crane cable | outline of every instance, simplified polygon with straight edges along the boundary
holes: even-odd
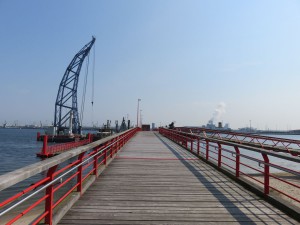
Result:
[[[92,97],[91,102],[93,108],[94,100],[94,82],[95,68],[95,56],[96,58],[95,53],[95,46],[94,44],[93,51],[93,64],[92,79]]]
[[[80,123],[82,127],[83,124],[83,116],[85,101],[86,90],[87,82],[88,73],[89,63],[89,52],[87,56],[86,66],[85,75],[83,88],[82,99],[81,107],[80,116]]]
[[[94,127],[94,118],[93,120],[94,114],[93,106],[94,102],[94,84],[95,68],[95,57],[96,57],[95,53],[96,55],[95,50],[96,46],[94,44],[93,51],[93,64],[92,79],[92,95],[91,99],[92,109],[92,117],[91,115],[92,120],[92,124]]]

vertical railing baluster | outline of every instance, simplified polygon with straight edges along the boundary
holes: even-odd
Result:
[[[240,174],[240,151],[238,147],[237,146],[233,147],[235,148],[236,154],[236,177],[238,178]]]
[[[79,193],[82,194],[82,186],[83,170],[83,165],[80,165],[77,170],[78,171],[77,180],[77,192],[81,192]],[[85,153],[82,153],[78,156],[79,164],[83,162],[83,157]]]
[[[221,145],[222,144],[218,143],[218,167],[221,168],[222,160],[222,150]]]
[[[208,162],[209,158],[209,142],[210,141],[206,140],[206,159]]]
[[[112,145],[113,141],[112,139],[109,143],[110,145],[110,158],[114,157],[113,156],[113,143]]]
[[[197,155],[200,155],[200,138],[197,138]]]
[[[268,163],[269,165],[269,159],[267,154],[263,153],[261,153],[263,157],[265,165],[264,163],[264,194],[267,195],[269,194],[270,186],[269,187],[270,177],[270,169]]]
[[[94,157],[94,174],[97,178],[98,176],[98,163],[99,155],[95,155]],[[94,148],[94,154],[96,154],[98,151],[98,147]]]
[[[104,165],[107,165],[107,149],[105,147],[104,152]]]
[[[45,211],[49,213],[45,216],[45,224],[53,225],[52,224],[53,214],[54,196],[54,183],[46,188],[46,195],[48,195],[48,196],[45,201]],[[54,179],[54,174],[58,166],[57,164],[49,169],[46,176],[50,178],[49,182],[53,181]]]

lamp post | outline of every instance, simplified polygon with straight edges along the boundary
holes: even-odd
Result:
[[[137,127],[139,127],[139,103],[141,100],[142,99],[138,99],[137,112]]]
[[[142,127],[142,110],[140,110],[140,127]]]

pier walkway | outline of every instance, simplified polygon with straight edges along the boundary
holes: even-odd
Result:
[[[138,132],[122,149],[108,167],[62,219],[58,224],[189,224],[298,224],[298,222],[292,219],[285,214],[251,192],[247,190],[181,147],[156,132]]]

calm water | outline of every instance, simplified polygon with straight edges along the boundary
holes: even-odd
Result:
[[[38,151],[39,153],[42,146],[42,142],[36,142],[36,136],[37,132],[43,133],[43,130],[33,129],[0,129],[0,156],[1,160],[0,167],[0,175],[17,169],[42,160],[35,156]]]
[[[44,133],[44,130],[40,129],[8,129],[0,129],[0,155],[1,159],[0,168],[0,175],[4,174],[34,163],[41,161],[43,159],[36,157],[36,153],[41,151],[42,146],[42,142],[37,142],[36,139],[37,132]],[[0,197],[0,202],[10,196],[11,196],[17,192],[22,190],[41,179],[45,176],[45,172],[43,172],[27,179],[9,188],[2,191]],[[70,162],[67,161],[66,164]]]

